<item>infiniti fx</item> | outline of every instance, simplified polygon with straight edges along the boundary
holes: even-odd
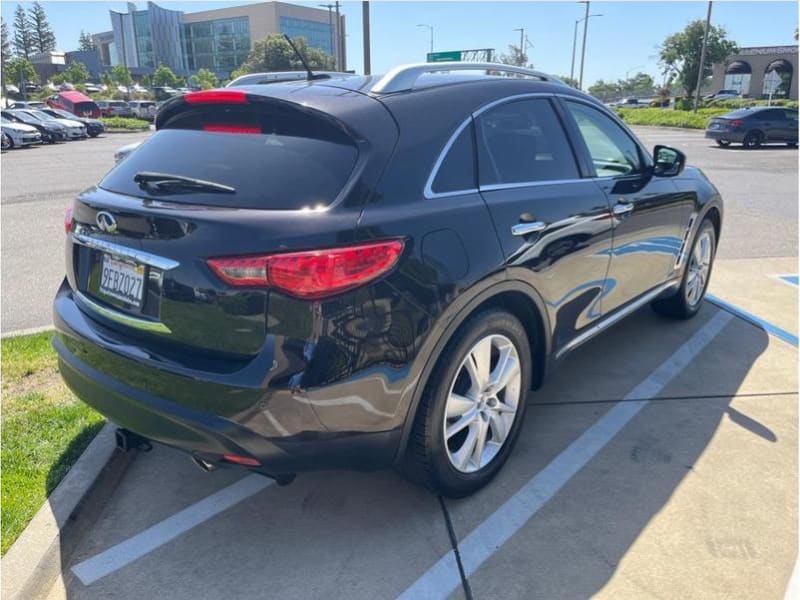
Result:
[[[503,65],[478,65],[484,74],[463,73],[464,63],[401,66],[382,77],[347,77],[273,83],[195,92],[166,101],[156,117],[156,133],[75,200],[65,219],[67,275],[53,303],[60,371],[74,393],[127,431],[188,452],[205,468],[234,465],[286,482],[302,469],[398,467],[415,480],[446,496],[465,496],[483,486],[501,469],[521,432],[528,394],[572,349],[646,303],[667,317],[690,318],[701,308],[722,223],[722,201],[714,185],[677,150],[657,145],[651,154],[614,114],[594,99],[546,75]]]

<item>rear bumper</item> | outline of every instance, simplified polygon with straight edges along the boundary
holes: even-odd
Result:
[[[182,450],[219,466],[231,466],[221,460],[224,453],[256,458],[262,466],[247,468],[269,476],[331,468],[373,469],[390,466],[400,441],[400,429],[375,433],[331,432],[322,427],[311,408],[295,399],[288,390],[272,390],[267,383],[259,388],[233,382],[239,374],[206,373],[170,364],[168,360],[143,350],[85,314],[74,301],[71,290],[65,281],[54,301],[55,346],[62,378],[77,396],[116,424],[151,440]],[[266,349],[267,355],[253,360],[258,363],[272,364],[271,349]],[[267,379],[262,372],[260,381]],[[241,379],[247,378],[242,370]]]
[[[716,130],[707,130],[705,132],[705,138],[716,140],[724,140],[732,142],[742,142],[744,135],[744,131]]]

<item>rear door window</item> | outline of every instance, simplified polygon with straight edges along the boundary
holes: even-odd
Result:
[[[267,104],[260,106],[197,107],[185,110],[173,118],[125,160],[119,163],[100,183],[100,187],[115,192],[167,201],[244,208],[293,210],[325,207],[334,201],[349,179],[357,160],[358,150],[352,139],[336,124],[310,112]],[[142,172],[159,173],[202,180],[233,188],[235,193],[217,193],[196,189],[157,191],[151,186],[142,186],[133,179]]]
[[[458,135],[448,150],[437,172],[431,188],[433,194],[452,193],[474,190],[476,189],[474,133],[471,121]]]

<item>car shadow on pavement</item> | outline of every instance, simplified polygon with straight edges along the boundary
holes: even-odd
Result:
[[[62,553],[62,582],[51,598],[157,597],[168,594],[171,600],[214,597],[359,598],[395,598],[452,549],[448,523],[437,498],[390,471],[366,473],[332,471],[302,474],[288,488],[272,485],[87,586],[77,579],[70,568],[123,542],[241,479],[240,473],[226,469],[203,475],[181,454],[158,446],[154,452],[139,456],[97,512],[94,524],[74,548]],[[628,425],[468,579],[475,598],[586,598],[600,593],[637,539],[670,500],[708,446],[725,414],[756,436],[775,442],[776,435],[755,419],[729,406],[731,397],[769,343],[764,332],[734,319],[698,357],[698,363],[676,379],[706,376],[702,385],[680,382],[649,403]],[[444,502],[459,542],[669,356],[718,310],[708,305],[693,322],[671,323],[643,310],[577,351],[531,399],[521,439],[505,469],[486,489],[468,499]],[[643,583],[642,597],[650,595]]]

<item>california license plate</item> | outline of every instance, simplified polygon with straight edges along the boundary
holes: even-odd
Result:
[[[116,259],[106,254],[103,258],[100,284],[99,289],[101,293],[140,308],[142,304],[143,293],[145,280],[145,266]]]

